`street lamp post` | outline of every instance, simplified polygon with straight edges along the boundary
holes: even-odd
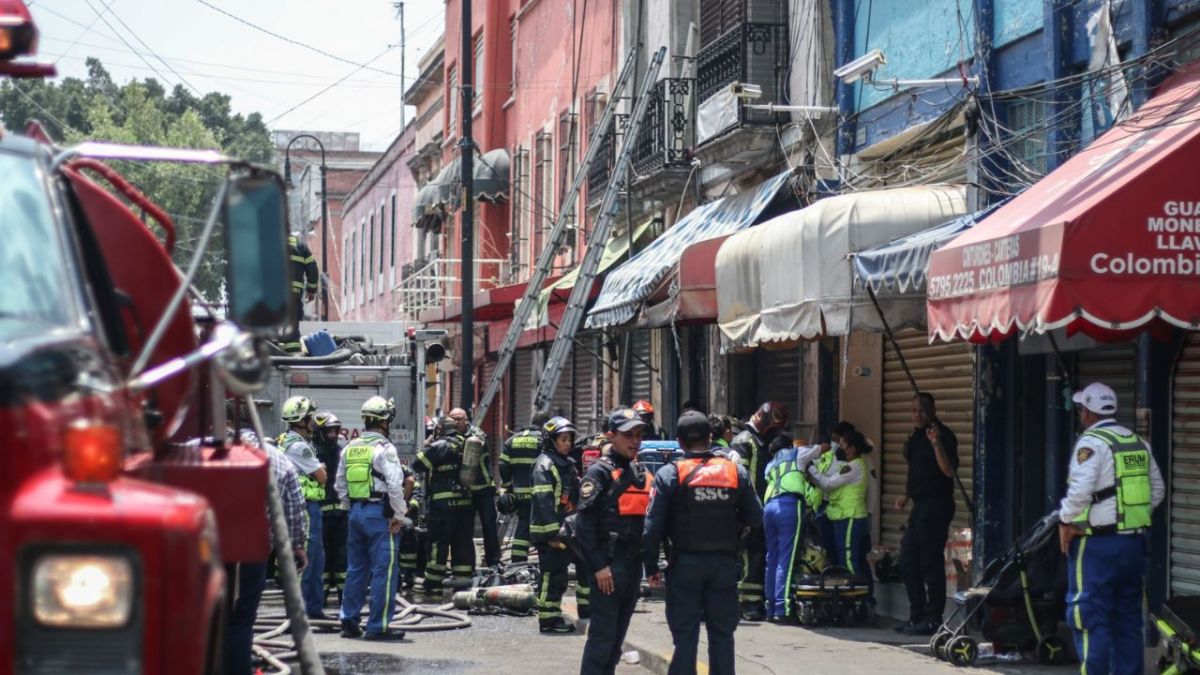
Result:
[[[320,167],[321,189],[321,246],[322,250],[320,275],[321,301],[321,321],[329,321],[328,310],[329,303],[328,288],[328,212],[327,189],[327,170],[325,148],[319,138],[310,134],[299,134],[291,139],[285,149],[285,161],[284,170],[287,187],[292,188],[290,160],[290,150],[293,144],[298,140],[307,138],[316,143],[320,151],[321,157]]]

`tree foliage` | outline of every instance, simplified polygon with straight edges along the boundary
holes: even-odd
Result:
[[[179,84],[169,93],[156,79],[133,80],[118,86],[97,58],[87,59],[87,79],[65,78],[59,81],[0,81],[0,119],[7,128],[20,132],[32,119],[40,122],[54,139],[70,143],[91,140],[158,146],[220,150],[226,154],[266,165],[272,161],[274,149],[268,131],[260,113],[245,115],[232,112],[230,96],[214,91],[198,97]],[[176,231],[176,262],[184,266],[189,261],[224,176],[224,168],[162,163],[115,162],[115,168],[174,218]],[[210,243],[195,284],[211,301],[219,300],[224,266],[223,244],[219,236]]]

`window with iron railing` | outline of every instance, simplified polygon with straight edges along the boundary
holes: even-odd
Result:
[[[473,113],[479,113],[482,109],[484,96],[480,95],[484,83],[486,82],[484,64],[484,37],[482,33],[474,37],[473,48],[474,59],[473,68],[473,104],[472,109]]]
[[[518,44],[518,21],[514,14],[509,20],[509,34],[512,66],[510,79],[509,94],[510,98],[515,97],[518,80],[518,57],[519,53]]]
[[[666,167],[689,167],[691,149],[695,143],[695,80],[688,78],[666,78],[656,83],[646,115],[639,130],[634,152],[634,166],[638,174],[645,176]]]
[[[734,82],[753,84],[762,88],[762,96],[759,102],[785,102],[787,93],[786,78],[789,62],[789,49],[788,26],[784,23],[754,23],[746,22],[738,25],[709,44],[702,46],[698,54],[696,93],[700,104]],[[768,111],[748,110],[740,106],[740,121],[763,124],[774,124],[778,116]]]
[[[608,132],[594,141],[600,145],[591,164],[587,169],[587,197],[589,205],[598,203],[607,185],[612,166],[614,151],[614,135],[611,125]],[[590,143],[601,120],[608,98],[605,93],[594,90],[585,95],[585,122],[588,138]]]
[[[390,197],[391,224],[390,233],[390,240],[391,244],[390,255],[390,263],[393,268],[396,266],[396,257],[397,209],[397,195],[393,192]]]
[[[577,162],[577,114],[570,111],[565,111],[560,114],[559,121],[559,181],[557,205],[560,210],[566,207],[566,197],[575,177]],[[575,252],[577,248],[575,240],[576,234],[575,230],[578,217],[577,209],[573,209],[571,218],[567,222],[568,233],[564,241],[564,248],[570,250],[564,251],[567,255],[564,264],[573,265],[575,261]]]
[[[550,132],[540,131],[535,135],[532,173],[533,193],[532,205],[534,230],[532,239],[531,260],[536,260],[545,244],[545,239],[552,217],[551,211],[553,188],[553,142]]]
[[[511,205],[510,281],[515,282],[521,280],[529,258],[526,249],[530,242],[530,229],[532,220],[531,203],[529,192],[529,150],[521,146],[516,146],[512,152],[511,191],[510,207]]]

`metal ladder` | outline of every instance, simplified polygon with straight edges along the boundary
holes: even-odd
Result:
[[[615,217],[620,187],[636,146],[637,134],[649,105],[650,96],[666,53],[666,47],[661,47],[651,60],[626,129],[620,152],[601,203],[598,220],[587,241],[587,247],[563,321],[560,326],[535,397],[535,409],[540,409],[549,399],[560,378],[563,365],[570,351],[589,294]],[[481,425],[491,404],[500,390],[520,337],[537,304],[537,299],[550,272],[555,258],[565,239],[567,224],[574,212],[578,194],[601,145],[599,141],[612,125],[621,97],[635,69],[637,49],[628,55],[603,114],[589,139],[588,148],[567,194],[532,275],[516,308],[507,333],[499,349],[497,365],[474,411],[473,424]],[[542,395],[548,381],[550,387]]]

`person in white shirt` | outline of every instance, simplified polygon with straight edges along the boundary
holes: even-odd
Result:
[[[1083,673],[1141,673],[1143,668],[1143,602],[1147,560],[1146,532],[1150,526],[1152,510],[1165,498],[1165,485],[1147,442],[1112,418],[1118,410],[1115,392],[1103,383],[1093,383],[1074,395],[1083,432],[1075,446],[1070,460],[1069,485],[1059,509],[1061,549],[1069,557],[1068,574],[1067,622],[1073,633]]]

